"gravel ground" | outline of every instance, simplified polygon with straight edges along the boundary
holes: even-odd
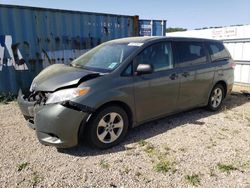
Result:
[[[216,113],[209,112],[204,109],[198,109],[179,114],[143,125],[131,130],[124,142],[113,148],[103,151],[94,150],[86,146],[81,146],[66,150],[59,150],[55,148],[41,145],[36,138],[35,132],[27,127],[26,123],[19,110],[16,102],[12,102],[6,105],[0,103],[0,146],[1,150],[0,157],[0,187],[190,187],[194,186],[203,187],[250,187],[250,98],[242,95],[238,94],[227,97],[221,111]]]

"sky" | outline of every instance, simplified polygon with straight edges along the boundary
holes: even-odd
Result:
[[[167,27],[180,27],[190,29],[200,28],[205,27],[226,26],[242,24],[250,24],[250,0],[123,0],[125,1],[117,0],[0,0],[0,4],[10,4],[28,6],[62,9],[95,12],[130,15],[139,15],[140,19],[161,19],[167,20]]]

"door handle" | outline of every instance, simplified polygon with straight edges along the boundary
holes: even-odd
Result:
[[[171,74],[169,78],[172,80],[176,80],[174,79],[178,78],[178,74],[174,73],[172,74]]]
[[[187,77],[191,75],[187,72],[186,72],[182,73],[183,78],[184,77]]]

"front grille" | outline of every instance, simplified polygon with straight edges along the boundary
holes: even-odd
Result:
[[[28,101],[33,102],[35,102],[35,104],[40,104],[38,105],[45,104],[48,98],[49,93],[44,92],[40,91],[36,91],[32,93],[28,96],[28,99],[27,97]]]

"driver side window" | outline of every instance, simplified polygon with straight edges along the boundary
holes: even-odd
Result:
[[[169,42],[159,42],[161,43],[154,44],[150,46],[145,48],[137,57],[136,60],[138,64],[150,64],[153,66],[154,70],[154,72],[165,70],[167,70],[173,68],[173,58],[172,54],[171,43]]]

